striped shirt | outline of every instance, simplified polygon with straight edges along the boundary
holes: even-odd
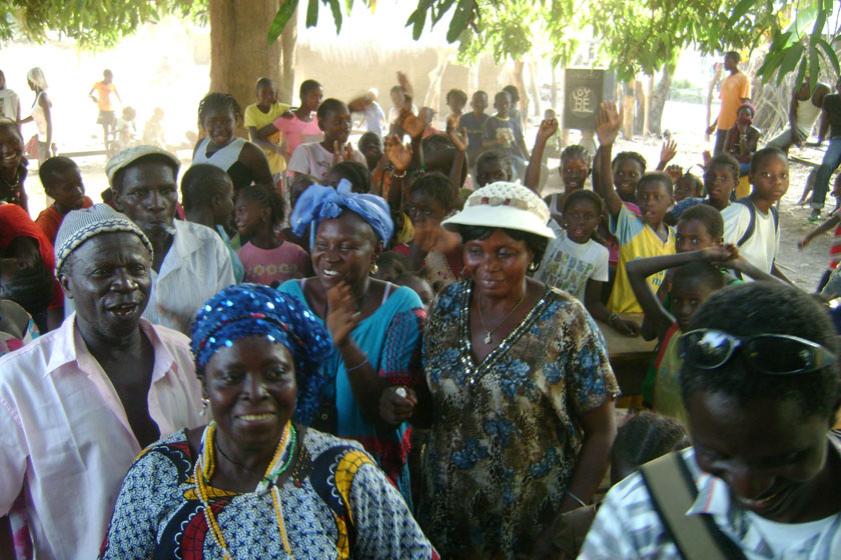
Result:
[[[579,559],[591,560],[616,559],[653,559],[680,558],[680,553],[664,527],[641,475],[637,471],[611,489],[599,510],[581,551]],[[837,514],[807,538],[794,542],[780,555],[764,537],[751,515],[735,506],[731,501],[729,489],[723,480],[701,470],[695,463],[693,448],[682,451],[699,493],[686,515],[709,514],[719,529],[738,545],[749,560],[776,558],[814,560],[841,557],[841,515]]]

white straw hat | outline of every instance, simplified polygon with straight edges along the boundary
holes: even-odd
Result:
[[[499,181],[485,186],[473,192],[465,202],[463,210],[442,222],[443,226],[451,230],[457,230],[459,226],[478,226],[516,230],[533,234],[550,239],[555,239],[555,234],[547,225],[550,218],[550,212],[543,200],[532,191],[518,183]]]

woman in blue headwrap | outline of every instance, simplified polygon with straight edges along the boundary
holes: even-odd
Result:
[[[408,401],[417,405],[417,393],[425,386],[420,369],[420,354],[424,308],[415,291],[370,277],[376,270],[376,260],[392,237],[393,225],[387,203],[379,196],[353,193],[348,182],[342,180],[337,189],[312,184],[297,200],[290,224],[296,235],[303,236],[309,226],[310,249],[315,277],[287,281],[279,290],[300,298],[330,333],[333,345],[320,370],[320,375],[309,380],[303,387],[296,418],[303,423],[335,435],[357,440],[372,454],[410,504],[411,500],[407,461],[410,448],[410,427],[404,420],[411,414],[412,406],[403,411],[401,404]]]
[[[214,420],[204,428],[181,431],[147,448],[130,468],[119,495],[100,558],[126,560],[156,558],[261,559],[314,558],[438,559],[437,554],[419,529],[403,499],[361,446],[293,423],[299,382],[311,375],[330,348],[329,334],[299,300],[262,285],[246,284],[227,288],[209,300],[197,315],[191,341],[197,369]]]

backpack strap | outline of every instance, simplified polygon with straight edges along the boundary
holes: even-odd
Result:
[[[695,500],[698,492],[692,475],[679,452],[668,453],[642,466],[640,471],[661,521],[684,560],[746,560],[745,556],[739,547],[716,526],[710,515],[686,515]]]
[[[753,234],[755,230],[756,218],[756,209],[749,197],[736,200],[736,203],[741,204],[748,208],[749,212],[749,223],[747,228],[742,236],[736,243],[737,247],[741,247]]]

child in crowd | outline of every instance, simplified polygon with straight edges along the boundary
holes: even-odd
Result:
[[[470,104],[472,111],[461,116],[459,122],[459,128],[466,131],[468,143],[467,151],[468,163],[471,167],[475,165],[478,157],[482,150],[485,124],[489,116],[484,112],[488,105],[488,97],[485,91],[479,90],[473,94]]]
[[[515,177],[523,178],[525,174],[526,163],[529,157],[522,131],[521,124],[509,114],[512,102],[509,93],[502,91],[495,95],[494,107],[498,112],[486,120],[484,127],[483,149],[499,149],[507,154],[513,166],[513,173]]]
[[[435,135],[441,134],[441,131],[436,128],[433,124],[436,115],[436,111],[430,107],[425,106],[420,109],[419,116],[424,126],[422,134],[422,138],[425,139]]]
[[[136,117],[136,112],[134,108],[127,106],[122,109],[121,116],[116,122],[116,130],[115,135],[117,143],[116,149],[120,150],[137,144],[137,129],[135,121]]]
[[[685,423],[686,414],[680,395],[678,379],[681,363],[676,344],[682,332],[686,332],[690,319],[697,309],[712,293],[725,285],[724,277],[714,263],[724,263],[739,255],[733,247],[715,245],[699,251],[649,258],[637,259],[627,263],[627,273],[633,291],[645,314],[647,321],[654,327],[659,344],[654,368],[655,380],[644,383],[643,399],[651,403],[656,411]],[[669,268],[675,268],[672,278],[671,293],[671,311],[667,310],[657,297],[645,279],[651,275],[658,274]],[[653,386],[653,392],[644,388]]]
[[[602,286],[608,279],[608,249],[594,240],[593,236],[603,214],[603,200],[590,190],[577,190],[566,196],[562,213],[562,228],[553,220],[549,223],[556,236],[548,245],[540,266],[534,274],[534,278],[548,285],[568,292],[584,304],[593,317],[609,325],[624,335],[635,336],[639,333],[637,324],[608,312],[601,299]]]
[[[841,208],[838,203],[841,202],[841,173],[835,179],[831,195],[836,198],[836,208],[828,219],[801,239],[798,243],[798,248],[802,250],[815,238],[823,234],[828,231],[833,230],[833,236],[832,243],[830,247],[830,260],[828,269],[824,273],[817,288],[817,292],[820,292],[826,284],[832,271],[836,269],[841,261]]]
[[[481,153],[475,166],[476,188],[480,188],[488,184],[499,181],[512,181],[512,169],[510,160],[506,154],[497,150],[488,150]]]
[[[376,269],[372,276],[383,281],[395,282],[398,277],[412,270],[408,257],[394,251],[384,251],[376,261]]]
[[[371,190],[371,174],[368,170],[367,166],[357,161],[341,161],[332,167],[325,177],[325,184],[330,186],[337,187],[340,181],[344,179],[350,182],[354,193],[369,193]]]
[[[268,161],[271,174],[277,181],[286,168],[286,161],[283,155],[284,149],[281,145],[281,134],[273,123],[289,110],[290,106],[286,103],[278,102],[276,88],[272,80],[267,77],[261,77],[256,81],[255,92],[256,102],[247,106],[244,112],[244,127],[247,129],[250,141],[262,149]]]
[[[467,95],[462,89],[450,89],[446,96],[446,103],[450,111],[450,117],[462,118],[464,109],[467,104]]]
[[[428,311],[430,309],[435,298],[435,293],[429,282],[423,277],[413,273],[406,272],[395,278],[394,283],[400,286],[404,286],[408,287],[417,293],[423,303],[424,309]]]
[[[47,195],[54,200],[53,204],[40,213],[35,222],[51,243],[55,243],[56,235],[64,217],[69,211],[92,206],[92,200],[84,194],[85,190],[79,169],[75,162],[66,157],[58,156],[47,159],[39,168],[39,177]]]
[[[143,132],[143,144],[162,148],[166,148],[166,141],[163,120],[165,115],[164,110],[160,107],[155,107],[153,114],[145,124]]]
[[[700,179],[693,174],[687,171],[675,179],[675,188],[674,197],[676,204],[688,198],[698,198],[703,196],[704,186]]]
[[[641,313],[642,309],[636,300],[628,279],[626,265],[634,259],[673,254],[675,250],[674,232],[663,221],[664,215],[673,202],[671,179],[663,173],[648,173],[638,181],[636,199],[641,215],[634,214],[625,204],[613,185],[613,179],[610,161],[610,153],[621,124],[621,120],[614,104],[609,102],[603,102],[600,108],[597,123],[597,134],[601,144],[596,156],[598,174],[594,184],[597,192],[605,199],[611,218],[611,230],[620,243],[620,257],[615,280],[606,308],[613,313]],[[664,272],[651,276],[648,280],[652,289],[656,290],[663,281]]]
[[[645,173],[646,169],[646,160],[642,155],[636,152],[629,151],[625,151],[617,154],[611,163],[611,169],[613,176],[613,187],[621,200],[628,205],[629,209],[639,216],[639,209],[636,204],[636,193],[637,185],[639,181]]]
[[[341,161],[353,160],[365,165],[366,161],[364,156],[347,143],[351,130],[351,116],[346,104],[333,98],[325,100],[318,108],[317,115],[318,128],[324,133],[324,140],[320,142],[305,143],[298,145],[288,162],[288,171],[297,174],[306,174],[314,177],[319,181],[325,181],[327,173],[333,166]]]
[[[735,124],[728,132],[725,141],[724,152],[730,154],[739,162],[740,168],[740,175],[747,175],[750,169],[751,158],[756,151],[761,133],[756,127],[752,126],[752,122],[755,112],[753,106],[749,103],[743,103],[739,108],[737,112],[737,119]]]
[[[672,225],[676,223],[684,211],[700,204],[706,204],[721,212],[730,205],[731,197],[739,179],[739,162],[729,154],[720,154],[711,158],[705,169],[704,178],[704,188],[707,194],[706,198],[698,196],[685,198],[679,202],[667,213],[666,222]]]
[[[306,80],[301,83],[299,92],[301,103],[299,107],[293,111],[285,113],[274,120],[273,125],[275,131],[262,129],[269,134],[262,135],[266,139],[277,131],[281,132],[281,154],[288,164],[292,155],[300,144],[322,141],[323,135],[316,117],[316,113],[322,101],[323,95],[323,89],[320,83],[314,80]]]
[[[249,240],[237,251],[245,269],[245,281],[274,286],[278,285],[289,279],[310,276],[312,272],[309,255],[299,246],[284,240],[276,233],[285,218],[282,198],[274,186],[256,184],[241,189],[237,195],[235,209],[236,226],[242,239]]]
[[[374,173],[378,165],[383,159],[383,142],[380,136],[370,131],[363,134],[360,138],[357,145],[359,151],[365,158],[367,166],[370,172]]]
[[[786,192],[789,186],[788,161],[784,152],[776,148],[764,148],[756,152],[750,164],[750,179],[753,192],[745,199],[740,200],[724,209],[721,213],[725,223],[725,242],[735,244],[748,261],[762,271],[787,280],[777,267],[775,261],[780,241],[779,217],[774,205]]]

